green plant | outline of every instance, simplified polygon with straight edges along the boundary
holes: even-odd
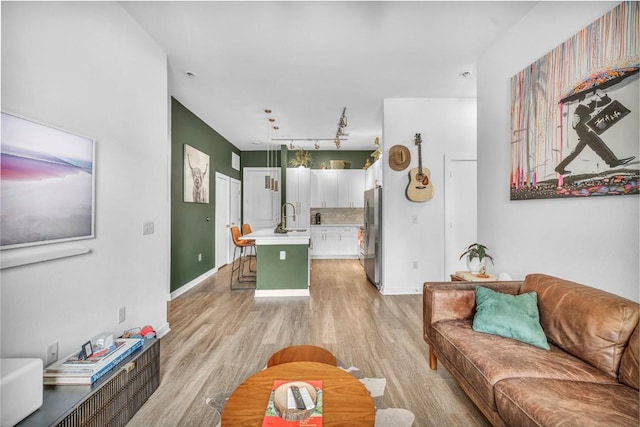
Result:
[[[463,253],[461,254],[459,259],[462,259],[466,255],[470,258],[468,259],[478,258],[481,263],[484,258],[488,258],[493,264],[494,262],[493,257],[487,253],[488,248],[481,244],[477,243],[473,243],[467,247]]]
[[[295,158],[289,161],[289,165],[293,167],[300,167],[298,166],[308,167],[312,165],[312,153],[308,152],[301,148],[297,150]]]

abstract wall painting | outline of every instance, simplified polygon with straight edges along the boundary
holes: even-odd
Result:
[[[186,144],[184,146],[184,191],[183,198],[184,202],[193,203],[209,203],[209,155],[206,154]]]
[[[622,195],[636,195],[640,193],[640,87],[639,83],[640,47],[639,22],[640,2],[623,3],[511,78],[511,151],[510,196],[511,200]]]
[[[95,172],[95,140],[14,115],[2,112],[2,142],[0,148],[0,223],[1,228],[0,249],[6,249],[90,238],[94,238]]]

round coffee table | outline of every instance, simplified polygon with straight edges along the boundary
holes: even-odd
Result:
[[[273,354],[267,363],[268,368],[279,364],[292,362],[305,361],[309,361],[329,364],[336,367],[337,363],[335,356],[324,348],[310,345],[299,345],[295,346],[287,347]]]
[[[274,380],[298,381],[313,380],[321,380],[323,384],[323,426],[373,426],[375,421],[375,408],[369,392],[360,381],[348,373],[340,369],[324,363],[312,362],[293,362],[277,365],[259,372],[254,375],[241,384],[232,394],[225,405],[222,412],[222,427],[229,426],[244,426],[251,427],[260,426],[265,415]]]

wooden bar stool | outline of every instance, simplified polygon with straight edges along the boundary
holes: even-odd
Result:
[[[229,285],[231,290],[242,289],[255,289],[255,287],[233,287],[233,274],[237,269],[238,273],[238,283],[256,283],[256,279],[255,276],[244,276],[244,255],[247,248],[254,246],[254,244],[249,241],[240,240],[241,234],[240,230],[236,225],[229,228],[234,246],[234,253],[232,263],[232,269],[230,275],[230,280]],[[237,250],[241,250],[237,267],[235,267],[236,262],[235,262]]]

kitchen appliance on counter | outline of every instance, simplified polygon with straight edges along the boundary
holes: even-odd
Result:
[[[378,290],[382,290],[381,273],[381,214],[382,210],[381,199],[382,187],[378,187],[364,191],[364,235],[363,239],[364,259],[364,267],[368,280],[378,288]]]

